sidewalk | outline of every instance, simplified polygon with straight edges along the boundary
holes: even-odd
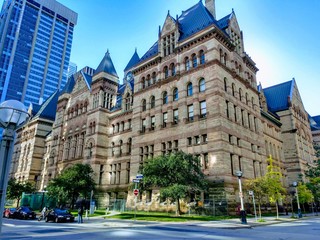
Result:
[[[303,218],[292,218],[291,214],[288,215],[280,215],[278,219],[274,216],[262,217],[263,222],[258,221],[253,217],[247,218],[247,224],[242,224],[239,218],[230,219],[218,221],[200,221],[178,222],[166,222],[144,221],[123,220],[113,219],[105,219],[101,216],[102,217],[90,217],[89,220],[84,219],[84,225],[94,225],[97,227],[106,226],[104,227],[118,228],[122,228],[145,227],[166,224],[184,224],[188,226],[198,226],[214,228],[231,229],[248,228],[259,227],[269,225],[282,223],[287,222],[291,222],[305,219],[314,217],[318,217],[312,214],[303,214]],[[294,216],[297,217],[297,215]]]

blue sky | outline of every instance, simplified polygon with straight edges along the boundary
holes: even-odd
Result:
[[[219,19],[230,13],[234,8],[240,27],[244,34],[245,51],[250,55],[260,69],[257,75],[257,81],[262,83],[263,88],[290,80],[295,78],[306,110],[313,116],[320,115],[320,102],[317,95],[320,91],[320,52],[319,48],[320,36],[320,0],[216,0],[216,14]],[[76,63],[79,69],[85,66],[97,67],[108,48],[121,81],[123,77],[123,70],[130,59],[136,47],[140,57],[148,50],[157,39],[159,25],[163,25],[168,9],[172,16],[180,15],[182,10],[186,10],[200,0],[57,0],[61,3],[78,13],[78,23],[75,29],[71,57],[71,61]]]

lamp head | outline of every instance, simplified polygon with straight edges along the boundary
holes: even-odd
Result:
[[[298,183],[297,185],[297,182],[293,182],[293,186],[296,187],[297,187]]]
[[[240,177],[238,178],[242,177],[242,173],[243,175],[242,171],[236,171],[236,176]]]
[[[0,105],[0,127],[6,128],[10,125],[14,125],[15,130],[16,129],[23,125],[24,123],[28,121],[30,116],[25,107],[24,104],[16,100],[9,100],[2,102]]]

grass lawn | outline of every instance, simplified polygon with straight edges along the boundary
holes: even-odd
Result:
[[[209,216],[189,215],[185,215],[177,216],[173,214],[170,214],[158,212],[137,212],[136,215],[136,220],[151,221],[172,222],[177,222],[198,221],[210,221],[228,219],[232,218],[233,217],[225,216]],[[124,212],[119,214],[111,216],[107,216],[104,218],[109,219],[117,219],[130,220],[134,220],[134,212]]]

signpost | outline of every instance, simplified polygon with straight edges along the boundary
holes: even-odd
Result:
[[[134,189],[134,190],[133,192],[135,196],[138,196],[139,192],[139,189]]]
[[[253,199],[254,210],[256,222],[257,222],[257,217],[256,208],[254,196],[254,192],[253,191],[249,191],[249,195],[251,195]]]
[[[139,193],[139,188],[138,190],[137,184],[141,182],[139,181],[143,179],[143,175],[141,174],[137,174],[135,179],[132,180],[133,183],[135,183],[135,190],[134,188],[133,193],[135,197],[134,196],[135,207],[134,222],[136,222],[136,207],[137,197]]]

